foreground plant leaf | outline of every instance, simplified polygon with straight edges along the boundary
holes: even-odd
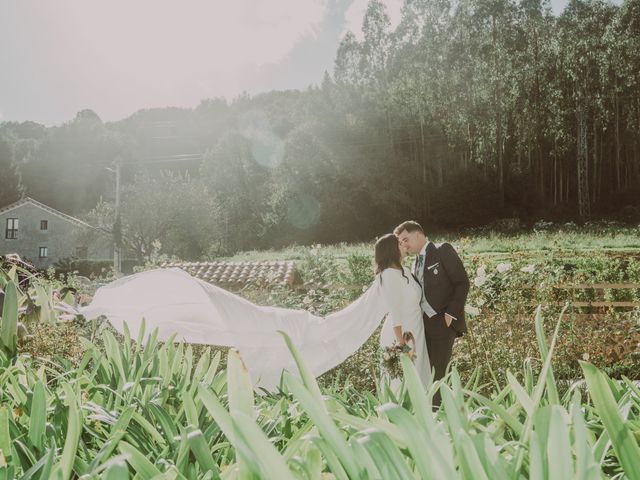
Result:
[[[611,440],[613,448],[627,476],[632,480],[640,480],[640,448],[635,438],[621,417],[618,410],[618,406],[608,384],[606,376],[593,365],[586,362],[580,362],[592,398],[597,411]]]

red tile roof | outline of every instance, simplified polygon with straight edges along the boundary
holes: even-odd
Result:
[[[240,288],[250,283],[288,286],[292,286],[297,279],[294,261],[273,261],[271,262],[174,262],[162,264],[163,268],[177,267],[197,278],[222,287],[231,288]]]

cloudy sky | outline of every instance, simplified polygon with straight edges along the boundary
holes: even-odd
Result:
[[[251,94],[274,89],[304,88],[310,84],[320,82],[324,71],[332,72],[335,53],[341,37],[348,30],[359,33],[368,0],[60,0],[0,0],[0,122],[32,120],[48,125],[59,124],[73,118],[78,111],[90,107],[105,121],[117,120],[128,116],[140,108],[171,106],[194,107],[201,99],[219,96],[232,98],[245,91]],[[392,23],[398,22],[402,0],[385,0]],[[552,0],[555,11],[560,11],[568,0]]]

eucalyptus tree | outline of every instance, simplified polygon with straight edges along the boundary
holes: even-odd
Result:
[[[389,93],[390,80],[389,75],[389,63],[392,57],[392,39],[390,30],[391,26],[384,2],[380,0],[370,0],[364,16],[362,25],[363,39],[360,43],[360,69],[363,88],[363,104],[365,108],[366,120],[374,136],[380,140],[386,137],[389,145],[378,150],[383,154],[374,160],[389,164],[389,160],[394,157],[394,129],[393,108]],[[380,136],[381,131],[387,135]]]
[[[490,93],[486,88],[487,81],[483,81],[482,75],[486,75],[479,60],[480,52],[480,43],[476,41],[478,34],[474,16],[474,7],[471,0],[461,0],[456,3],[451,15],[448,44],[447,61],[452,69],[451,88],[453,92],[451,103],[453,116],[457,121],[457,129],[465,144],[464,155],[464,162],[465,168],[475,165],[483,166],[486,177],[487,171],[487,163],[484,158],[485,132],[489,127],[484,116],[489,109]]]
[[[554,80],[556,73],[557,40],[554,35],[554,18],[549,0],[524,0],[519,4],[518,15],[519,32],[518,37],[518,48],[514,55],[515,76],[517,92],[515,120],[516,126],[514,145],[516,149],[517,164],[512,167],[521,174],[527,173],[532,178],[539,200],[544,201],[550,198],[557,184],[555,175],[558,170],[557,159],[556,140],[559,133],[555,125],[549,130],[553,97],[558,93]],[[553,162],[548,161],[549,155],[553,156]]]
[[[613,96],[615,148],[616,182],[618,189],[632,185],[640,185],[640,0],[626,0],[618,10],[608,29],[607,41],[611,59],[613,82]],[[626,175],[622,176],[621,171],[623,165]]]
[[[577,200],[582,216],[599,192],[602,176],[602,153],[603,131],[607,122],[607,113],[603,91],[608,87],[602,83],[601,74],[606,57],[605,36],[607,25],[612,19],[615,7],[600,0],[572,0],[558,20],[559,32],[559,40],[562,45],[561,72],[565,77],[563,96],[572,101],[567,106],[567,113],[573,110],[575,117],[567,116],[565,121],[575,125],[576,153]]]
[[[419,133],[411,138],[415,151],[419,153],[420,160],[417,172],[421,181],[420,188],[422,195],[420,199],[423,207],[419,213],[428,217],[430,213],[430,193],[435,186],[442,186],[444,182],[445,158],[448,153],[447,137],[450,114],[450,107],[448,99],[449,75],[449,65],[446,58],[446,52],[450,5],[448,0],[426,1],[422,0],[406,1],[401,13],[401,20],[394,34],[395,43],[394,58],[391,65],[393,81],[390,87],[390,94],[396,110],[405,112],[407,130]]]
[[[518,46],[517,12],[515,3],[511,0],[466,0],[458,4],[454,18],[454,36],[464,41],[469,49],[471,62],[475,63],[473,70],[475,77],[475,96],[478,100],[475,106],[479,129],[484,130],[480,135],[481,139],[478,153],[485,166],[485,171],[496,169],[496,185],[503,199],[508,166],[505,151],[506,141],[511,133],[513,118],[514,51]],[[463,28],[467,32],[459,32]]]

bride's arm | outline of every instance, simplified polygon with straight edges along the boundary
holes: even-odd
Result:
[[[394,334],[397,342],[402,346],[405,342],[403,336],[403,325],[402,321],[404,317],[404,308],[403,303],[402,286],[399,282],[405,279],[401,275],[397,275],[392,270],[388,269],[383,271],[380,277],[381,283],[381,289],[382,295],[388,307],[388,312],[392,321]]]

